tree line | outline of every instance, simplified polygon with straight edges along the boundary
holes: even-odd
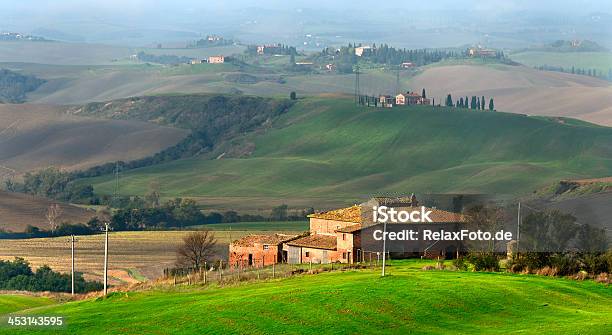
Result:
[[[35,271],[32,270],[30,264],[22,258],[17,258],[13,261],[0,261],[0,290],[38,291],[63,292],[71,292],[71,275],[67,274],[63,274],[53,271],[49,266],[45,265],[41,266]],[[94,281],[86,281],[81,272],[75,272],[75,292],[80,293],[84,293],[94,291],[100,291],[103,287],[102,283]]]
[[[488,109],[490,111],[494,111],[495,109],[494,101],[493,97],[489,98],[488,107],[484,96],[481,97],[473,96],[469,100],[467,96],[464,98],[463,96],[454,102],[451,94],[448,94],[445,101],[445,106],[450,107],[464,108],[468,109],[477,110],[484,110]]]
[[[568,73],[588,76],[597,78],[609,81],[612,81],[612,68],[608,69],[607,74],[603,71],[593,68],[580,68],[573,66],[571,68],[567,67],[556,66],[546,65],[541,65],[539,66],[535,66],[536,69],[546,71],[550,71]]]

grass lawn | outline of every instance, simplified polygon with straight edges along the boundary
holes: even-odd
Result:
[[[409,333],[430,334],[458,333],[469,334],[481,333],[494,334],[522,333],[535,334],[603,334],[612,332],[612,289],[591,281],[580,282],[554,278],[505,274],[418,270],[422,265],[421,261],[398,261],[389,266],[389,277],[381,278],[378,270],[347,271],[295,277],[223,288],[180,287],[171,289],[129,293],[118,293],[105,300],[90,300],[57,305],[39,310],[35,313],[65,316],[67,325],[64,333],[77,334],[337,334],[405,334]],[[0,334],[27,334],[50,333],[52,331],[4,329],[0,328]]]
[[[54,303],[53,299],[45,297],[41,297],[25,295],[17,295],[13,294],[5,295],[0,294],[0,315],[21,311],[26,309],[49,305]]]
[[[196,229],[206,229],[216,231],[248,231],[271,232],[286,231],[284,232],[292,231],[301,232],[309,230],[309,222],[305,221],[291,221],[287,222],[275,221],[270,222],[243,222],[231,223],[209,224],[190,227]]]

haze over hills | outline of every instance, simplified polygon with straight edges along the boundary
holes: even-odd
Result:
[[[177,143],[187,135],[187,131],[179,129],[159,126],[149,123],[135,121],[101,120],[68,115],[63,107],[40,105],[0,105],[0,159],[1,175],[19,175],[25,172],[51,166],[71,170],[84,168],[118,160],[131,160],[151,155]]]
[[[173,93],[229,93],[237,91],[248,94],[273,96],[287,95],[293,90],[302,95],[326,93],[352,93],[354,89],[354,75],[305,75],[295,74],[279,79],[280,75],[273,71],[257,75],[254,83],[233,82],[227,78],[238,74],[247,73],[227,63],[223,66],[203,65],[192,68],[188,66],[171,68],[156,66],[137,65],[118,67],[63,67],[27,64],[10,64],[11,68],[22,69],[48,81],[36,91],[28,95],[30,102],[48,104],[79,104],[95,101],[104,101],[133,96]],[[417,77],[401,77],[402,88],[418,91],[425,87],[429,97],[435,98],[437,103],[443,102],[446,94],[451,93],[454,99],[472,95],[494,97],[496,108],[501,111],[533,115],[565,116],[605,125],[612,125],[612,87],[609,82],[591,77],[539,70],[521,66],[497,65],[445,65],[425,67]],[[367,94],[394,93],[395,77],[392,72],[371,71],[362,75],[362,91]]]

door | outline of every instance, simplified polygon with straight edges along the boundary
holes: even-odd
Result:
[[[301,263],[301,249],[300,247],[288,246],[288,252],[287,263],[292,264],[297,264]]]

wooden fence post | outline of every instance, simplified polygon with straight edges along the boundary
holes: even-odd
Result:
[[[204,270],[205,268],[204,275],[204,284],[208,283],[207,282],[207,272],[208,272],[207,268],[207,264],[205,261],[204,266]]]

